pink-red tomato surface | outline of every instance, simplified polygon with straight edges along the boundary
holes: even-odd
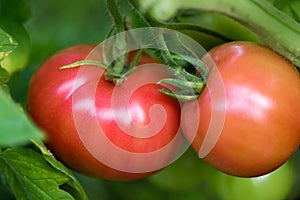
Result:
[[[121,149],[130,153],[142,154],[158,151],[165,146],[170,143],[178,132],[180,120],[180,105],[176,100],[166,96],[158,90],[163,87],[155,83],[146,83],[134,89],[132,85],[139,84],[137,81],[143,79],[145,74],[140,75],[139,72],[130,74],[124,82],[120,86],[116,86],[111,82],[105,80],[103,75],[98,81],[95,91],[94,100],[88,99],[84,94],[89,88],[89,84],[94,80],[89,80],[88,76],[77,77],[79,70],[83,67],[95,74],[104,69],[93,66],[84,66],[71,68],[62,70],[58,70],[59,67],[76,61],[85,59],[88,54],[93,50],[94,46],[90,45],[77,45],[59,52],[48,59],[42,64],[32,78],[28,92],[27,107],[29,113],[33,119],[46,133],[48,138],[46,144],[56,157],[73,169],[84,174],[97,177],[113,180],[131,180],[145,177],[155,172],[157,170],[141,172],[137,172],[123,171],[115,167],[111,167],[109,163],[95,157],[84,144],[79,132],[79,128],[86,130],[85,134],[90,134],[86,137],[96,154],[101,153],[123,167],[135,162],[146,166],[158,162],[164,161],[169,159],[177,147],[174,144],[170,150],[169,155],[165,154],[156,160],[151,159],[129,160],[116,154],[112,149],[101,146],[101,141],[97,141],[98,137],[98,133],[91,125],[90,119],[96,119],[98,126],[102,129],[105,136],[112,144]],[[149,131],[147,127],[153,120],[165,120],[163,125],[154,136],[148,137]],[[116,120],[120,120],[123,126],[127,126],[128,130],[132,130],[136,127],[140,128],[136,134],[142,137],[136,137],[120,127]],[[158,63],[143,55],[139,64]],[[164,110],[160,116],[156,116],[155,109],[151,109],[153,105],[157,105]],[[163,69],[158,74],[148,73],[147,76],[158,76],[152,78],[157,79],[166,75]],[[118,105],[118,101],[128,97],[125,95],[130,95],[127,104]],[[82,93],[82,99],[77,99],[75,103],[74,96]],[[118,96],[113,96],[117,87],[118,89]],[[79,118],[75,119],[75,114],[79,114]],[[80,117],[84,121],[77,121]],[[118,107],[113,107],[114,102]],[[94,109],[95,113],[89,112]],[[128,115],[123,114],[128,111]],[[154,126],[153,130],[158,127]],[[166,118],[159,118],[163,116]]]
[[[209,51],[203,60],[209,67],[211,72],[208,78],[207,86],[200,95],[198,101],[199,109],[195,112],[195,107],[192,103],[188,102],[183,106],[182,115],[182,126],[184,134],[191,140],[193,148],[198,153],[202,145],[209,127],[212,122],[212,113],[225,113],[224,121],[218,121],[217,125],[222,126],[219,137],[216,143],[209,153],[203,159],[214,167],[228,174],[243,177],[252,177],[265,174],[277,168],[281,165],[292,155],[299,145],[300,139],[300,79],[298,73],[291,63],[279,55],[267,48],[254,43],[237,41],[218,46]],[[216,79],[217,70],[212,70],[215,63],[223,82],[225,99],[217,97],[212,101],[212,96],[218,86]],[[196,136],[192,139],[191,133],[196,129]],[[199,121],[197,121],[196,113],[199,117]],[[212,60],[210,60],[208,55],[210,55]]]

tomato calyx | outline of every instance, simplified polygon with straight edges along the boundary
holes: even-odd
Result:
[[[188,56],[178,55],[172,55],[171,57],[180,61],[172,64],[174,72],[177,75],[176,78],[166,78],[159,81],[159,83],[166,83],[173,86],[179,90],[170,92],[170,91],[162,89],[161,92],[171,97],[175,98],[179,100],[192,100],[197,99],[202,90],[204,89],[208,75],[208,70],[206,66],[200,59],[196,59],[192,57]],[[187,62],[186,65],[177,64],[181,62]],[[189,72],[190,69],[194,69],[194,71]]]
[[[101,68],[105,70],[105,79],[109,81],[111,81],[116,85],[118,85],[122,83],[138,64],[140,60],[142,53],[142,51],[138,51],[131,62],[127,65],[123,64],[123,60],[121,64],[119,59],[117,59],[114,63],[110,65],[105,63],[105,61],[93,60],[89,60],[87,59],[81,60],[65,65],[59,67],[58,70],[61,70],[73,68],[81,66],[89,65],[90,66],[96,66]],[[105,57],[105,54],[103,54],[102,57]]]
[[[115,0],[107,0],[107,7],[114,23],[110,30],[109,30],[105,41],[98,46],[96,50],[101,53],[101,61],[93,60],[83,60],[58,68],[61,69],[65,69],[85,65],[92,65],[100,67],[105,70],[105,79],[112,82],[117,85],[121,84],[137,66],[143,52],[150,55],[153,58],[167,67],[172,77],[163,78],[156,83],[159,84],[166,84],[172,86],[173,90],[171,91],[163,87],[160,91],[166,95],[179,100],[192,100],[197,99],[199,95],[206,85],[206,80],[208,76],[208,70],[205,64],[200,60],[199,56],[195,53],[193,48],[186,44],[186,39],[177,33],[173,34],[175,37],[170,37],[169,32],[159,31],[152,30],[150,27],[156,24],[164,25],[162,23],[148,17],[143,16],[135,7],[134,2],[130,1],[134,10],[146,27],[149,27],[149,37],[147,41],[145,41],[149,46],[136,50],[137,47],[130,43],[139,44],[139,38],[135,38],[135,34],[131,35],[131,33],[123,34],[126,30],[130,29],[124,21],[122,16],[119,10]],[[181,49],[188,53],[175,52],[172,45],[169,40],[172,40],[175,39],[174,43],[179,44],[174,48]],[[184,28],[179,25],[174,24],[168,29],[176,31]],[[155,44],[156,50],[152,49],[153,43]],[[133,53],[129,51],[136,51]]]
[[[180,58],[176,55],[171,55],[170,60],[174,58],[192,62],[196,70],[201,70],[203,75],[198,76],[191,73],[187,72],[185,67],[176,63],[176,62],[172,63],[172,67],[168,67],[169,72],[174,75],[175,78],[164,78],[157,82],[157,84],[166,84],[176,88],[176,90],[171,91],[163,87],[159,91],[166,95],[179,100],[193,100],[198,98],[198,96],[204,88],[206,84],[206,80],[208,73],[205,66],[201,61],[191,58],[186,57],[184,58]],[[62,70],[85,65],[90,65],[99,67],[105,70],[105,78],[107,81],[111,81],[116,85],[120,85],[131,73],[138,65],[143,51],[139,50],[136,54],[133,59],[128,65],[124,65],[120,66],[120,63],[113,63],[111,66],[102,61],[94,60],[83,60],[77,61],[73,63],[59,67],[58,69]],[[121,72],[115,70],[116,66]],[[189,64],[188,67],[192,67]]]

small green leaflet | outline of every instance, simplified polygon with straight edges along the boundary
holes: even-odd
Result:
[[[53,155],[45,146],[40,140],[34,140],[32,141],[35,145],[41,152],[44,158],[52,167],[65,176],[69,179],[67,183],[65,184],[69,186],[68,188],[72,189],[72,193],[76,198],[74,199],[80,199],[85,200],[88,198],[87,197],[83,189],[78,181],[73,175],[70,170],[61,163],[62,162],[57,161]]]
[[[37,137],[42,138],[43,134],[33,125],[27,117],[25,113],[21,109],[21,107],[14,103],[7,91],[7,86],[4,84],[7,83],[9,79],[9,73],[4,69],[0,67],[0,128],[1,126],[0,133],[0,146],[11,146],[23,144],[27,142],[32,138],[36,138]],[[12,51],[13,51],[17,44],[13,39],[13,38],[6,33],[0,28],[0,62]]]
[[[71,200],[75,199],[72,195],[65,191],[59,188],[62,185],[69,181],[69,177],[68,177],[51,167],[43,157],[43,155],[30,148],[9,148],[0,153],[0,175],[3,182],[10,190],[18,200],[36,199],[49,200],[57,200],[62,199],[67,200]]]
[[[17,47],[17,43],[13,40],[11,36],[10,36],[0,28],[0,90],[5,90],[6,86],[5,83],[7,83],[9,79],[10,75],[5,69],[1,67],[1,61],[12,51]]]
[[[26,143],[30,141],[30,139],[39,138],[43,138],[43,135],[41,131],[33,125],[33,124],[22,110],[20,106],[18,106],[4,90],[0,89],[0,128],[1,126],[0,133],[0,146],[10,146],[21,145]]]
[[[12,51],[16,48],[18,44],[15,42],[13,38],[0,28],[0,63],[4,58],[5,57]]]

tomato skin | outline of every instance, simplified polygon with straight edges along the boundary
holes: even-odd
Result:
[[[203,91],[198,100],[200,118],[199,122],[195,122],[197,127],[190,127],[194,107],[189,102],[184,105],[182,112],[182,125],[184,134],[191,140],[190,134],[192,129],[197,129],[197,134],[195,139],[191,141],[192,145],[196,152],[199,152],[210,123],[211,123],[212,110],[226,114],[224,122],[220,121],[219,124],[222,128],[221,134],[212,150],[203,159],[217,169],[231,175],[245,177],[252,177],[265,174],[277,168],[289,158],[294,152],[298,146],[300,141],[300,117],[300,107],[298,102],[300,101],[300,80],[299,75],[291,63],[272,51],[264,47],[254,43],[237,41],[225,44],[214,48],[208,52],[217,67],[222,78],[225,94],[225,103],[223,98],[216,99],[212,105],[211,95],[207,86]],[[216,70],[210,73],[208,80],[208,86],[209,84],[212,92],[217,85],[212,81]],[[213,67],[212,63],[207,56],[202,59],[207,63],[209,69]]]
[[[151,171],[139,173],[124,172],[113,168],[94,157],[83,144],[82,138],[80,138],[74,117],[74,112],[83,113],[86,120],[86,129],[90,128],[88,119],[91,117],[96,117],[98,123],[103,130],[106,136],[116,146],[129,152],[140,153],[145,153],[158,150],[170,142],[177,133],[179,127],[180,117],[180,109],[178,101],[168,97],[157,90],[162,87],[157,84],[146,84],[134,91],[130,99],[128,107],[129,113],[133,121],[140,126],[147,126],[151,120],[149,116],[151,105],[156,104],[162,106],[165,111],[167,120],[160,132],[149,138],[136,138],[123,132],[118,126],[113,116],[116,114],[112,108],[112,96],[116,87],[112,82],[106,81],[102,76],[99,80],[95,95],[95,108],[96,116],[89,116],[89,112],[90,104],[85,104],[91,99],[84,99],[74,102],[74,94],[84,93],[91,83],[91,79],[81,79],[81,86],[74,89],[76,78],[80,68],[78,67],[59,71],[58,67],[83,59],[93,50],[94,46],[90,45],[78,45],[66,49],[54,55],[44,62],[32,78],[28,92],[27,104],[28,112],[36,123],[47,133],[48,139],[46,144],[56,157],[61,160],[73,169],[87,175],[113,180],[131,180],[145,177],[154,173],[156,171]],[[104,152],[108,156],[115,157],[122,165],[126,165],[129,161],[118,156],[108,149],[103,149],[97,142],[97,132],[91,131],[90,139],[93,145],[100,147],[98,151]],[[136,74],[133,73],[118,87],[124,96],[126,91],[130,90],[130,81],[136,81]],[[92,71],[96,73],[104,70],[94,66],[85,66]],[[146,165],[154,160],[140,160]],[[169,157],[173,157],[171,151]],[[168,159],[167,156],[161,159]]]
[[[276,200],[289,199],[288,196],[289,196],[293,186],[295,183],[295,169],[293,161],[289,160],[280,167],[274,171],[265,175],[253,178],[243,178],[231,176],[220,172],[216,172],[212,178],[210,179],[211,183],[210,185],[219,197],[218,199],[225,200],[238,200],[242,199],[247,200],[262,200],[269,199]]]
[[[152,183],[158,187],[166,190],[178,192],[178,191],[185,192],[191,192],[192,190],[197,188],[197,193],[199,197],[199,190],[198,186],[202,184],[207,184],[206,180],[210,180],[212,174],[214,174],[216,170],[210,166],[202,160],[200,160],[193,150],[194,149],[190,148],[178,159],[173,163],[158,173],[148,178]]]

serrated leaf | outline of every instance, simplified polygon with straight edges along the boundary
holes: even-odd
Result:
[[[4,57],[5,57],[12,51],[17,47],[17,44],[12,37],[5,32],[5,31],[0,28],[0,61],[4,59]]]
[[[60,189],[59,187],[69,181],[69,178],[63,174],[52,168],[43,157],[41,154],[29,148],[10,148],[0,153],[0,167],[1,173],[0,175],[2,180],[5,184],[15,196],[19,200],[37,199],[46,200],[60,200],[58,199],[70,200],[74,199],[70,194],[65,191]]]
[[[33,142],[35,145],[41,152],[45,160],[54,168],[61,173],[65,175],[69,179],[66,183],[72,190],[73,191],[73,195],[78,199],[86,200],[88,198],[87,197],[82,187],[78,181],[73,175],[71,171],[60,162],[58,160],[57,161],[53,155],[45,146],[40,140],[33,140]]]
[[[1,88],[0,90],[0,128],[0,146],[10,146],[21,145],[26,143],[30,141],[30,139],[39,138],[43,138],[43,135],[41,131],[33,125],[33,124],[22,110],[20,106],[13,102],[12,98],[5,92]]]

